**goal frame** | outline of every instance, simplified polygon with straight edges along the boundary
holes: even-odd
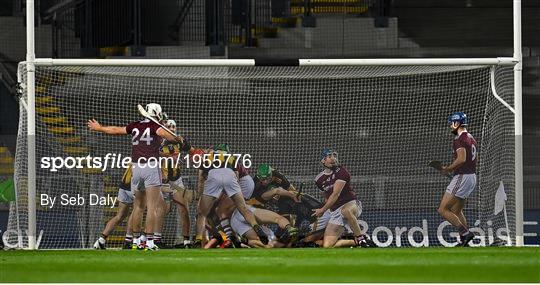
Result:
[[[522,103],[522,52],[521,15],[521,0],[513,0],[513,57],[481,58],[409,58],[377,59],[313,59],[279,60],[229,59],[67,59],[35,58],[34,14],[35,14],[34,0],[26,0],[26,29],[27,51],[25,60],[27,81],[26,85],[27,101],[21,103],[26,107],[28,122],[27,132],[28,146],[27,152],[28,174],[28,249],[36,250],[36,195],[35,130],[36,124],[35,87],[35,66],[176,66],[346,66],[366,66],[415,65],[419,66],[436,65],[469,65],[514,66],[514,106],[513,110],[508,104],[504,105],[514,113],[515,154],[515,221],[516,235],[515,246],[524,246],[523,229],[523,174]],[[501,99],[496,97],[501,103],[506,104]]]

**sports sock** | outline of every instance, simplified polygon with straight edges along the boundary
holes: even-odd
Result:
[[[161,242],[162,236],[162,234],[158,232],[157,232],[153,234],[153,238],[154,242],[158,243]]]
[[[468,228],[465,227],[465,226],[462,226],[458,227],[458,230],[460,234],[460,236],[464,236],[468,234],[469,234],[469,232]]]
[[[227,218],[220,220],[220,224],[223,231],[229,240],[232,240],[232,229],[230,225],[230,220]]]
[[[154,239],[153,234],[147,233],[146,234],[146,243],[147,247],[154,247]]]
[[[139,232],[135,232],[134,234],[133,232],[133,244],[138,245],[139,245],[140,241],[140,236],[141,236]]]
[[[366,236],[363,234],[360,235],[355,237],[355,239],[354,239],[356,244],[358,245],[359,244],[363,241],[366,240]]]
[[[128,243],[132,243],[134,238],[133,239],[133,235],[131,234],[126,234],[125,238],[125,242]]]

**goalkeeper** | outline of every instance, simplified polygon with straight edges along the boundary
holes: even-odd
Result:
[[[475,189],[477,180],[476,173],[476,168],[478,159],[477,148],[477,142],[467,130],[468,122],[468,118],[466,114],[462,112],[454,112],[448,119],[448,124],[452,133],[456,136],[453,141],[452,147],[453,151],[453,162],[449,165],[442,168],[441,172],[444,176],[453,172],[453,177],[445,192],[440,204],[438,211],[442,217],[458,229],[460,237],[460,242],[458,246],[467,247],[475,235],[469,229],[463,210],[466,200]]]

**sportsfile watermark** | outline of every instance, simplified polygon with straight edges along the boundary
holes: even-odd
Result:
[[[86,168],[95,169],[99,169],[104,172],[108,169],[126,169],[136,164],[136,167],[143,168],[154,168],[166,165],[177,168],[183,165],[187,168],[212,168],[231,167],[236,169],[239,165],[245,168],[250,168],[252,165],[250,154],[231,154],[227,153],[219,154],[201,154],[180,156],[160,157],[141,157],[134,163],[131,157],[122,154],[108,153],[104,156],[94,156],[74,157],[70,156],[64,157],[42,157],[40,161],[40,168],[47,169],[51,172],[56,172],[61,169],[81,169]]]

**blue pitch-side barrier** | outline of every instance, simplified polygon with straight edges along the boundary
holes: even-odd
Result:
[[[368,227],[368,232],[379,246],[386,247],[412,247],[435,246],[453,246],[456,242],[456,230],[441,219],[435,209],[414,211],[365,211],[362,215],[362,227]],[[39,233],[43,229],[43,233],[40,243],[40,248],[81,248],[81,237],[85,237],[81,230],[81,221],[77,219],[76,211],[70,211],[61,213],[54,211],[38,211],[38,221],[46,221],[48,225],[38,222],[37,227]],[[467,213],[471,229],[479,236],[472,241],[472,246],[488,246],[498,242],[506,243],[506,231],[502,222],[482,221],[473,218],[473,214]],[[540,245],[540,210],[528,210],[524,212],[525,222],[524,228],[526,245]],[[15,233],[6,232],[7,220],[4,216],[0,221],[0,228],[3,238],[7,241],[7,234],[11,235]],[[378,224],[377,221],[385,221],[384,225]],[[389,221],[395,221],[392,225]]]

